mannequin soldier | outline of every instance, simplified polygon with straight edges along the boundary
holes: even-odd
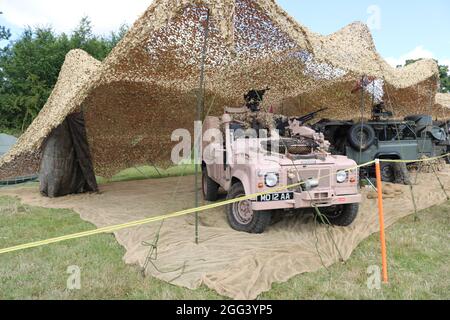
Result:
[[[244,129],[253,129],[257,131],[262,130],[268,130],[269,133],[274,130],[283,130],[282,123],[287,123],[287,117],[279,115],[275,115],[261,110],[261,104],[264,94],[270,89],[268,88],[261,90],[251,90],[246,94],[244,96],[246,103],[247,112],[240,114],[234,115],[234,120],[242,122],[246,128]]]

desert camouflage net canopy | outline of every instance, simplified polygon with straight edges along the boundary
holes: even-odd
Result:
[[[438,108],[450,108],[450,93],[438,93],[436,96],[436,104]],[[447,110],[446,110],[447,112],[449,111]]]
[[[393,69],[377,53],[369,30],[364,24],[354,23],[331,35],[323,36],[312,32],[294,20],[272,0],[155,0],[103,63],[98,62],[80,50],[70,52],[62,69],[57,86],[43,110],[17,144],[0,162],[0,179],[36,170],[41,146],[46,137],[72,112],[84,110],[88,137],[96,173],[100,175],[109,176],[124,168],[147,163],[169,164],[173,130],[183,127],[192,131],[199,89],[199,76],[206,29],[208,34],[205,68],[205,113],[220,115],[225,106],[240,106],[243,102],[243,94],[249,90],[270,87],[264,106],[273,106],[275,111],[290,115],[307,113],[319,107],[330,107],[323,117],[341,119],[369,115],[371,103],[382,99],[397,117],[409,114],[433,112],[434,116],[445,117],[449,111],[434,103],[438,85],[438,68],[433,60],[422,60],[403,68]],[[361,110],[361,93],[351,93],[357,82],[365,76],[372,79],[363,89],[365,110]]]

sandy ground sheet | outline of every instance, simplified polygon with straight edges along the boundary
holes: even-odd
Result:
[[[379,230],[377,200],[369,190],[364,190],[364,201],[357,219],[350,227],[340,228],[315,224],[312,215],[287,216],[272,226],[262,236],[236,232],[228,226],[223,208],[206,211],[200,214],[200,245],[194,244],[194,216],[185,216],[165,221],[161,230],[157,258],[147,269],[147,274],[179,286],[195,289],[203,284],[225,296],[237,299],[254,299],[271,288],[272,283],[286,281],[296,275],[306,272],[312,272],[338,262],[341,257],[346,261],[361,241]],[[82,219],[102,227],[169,213],[183,209],[194,207],[194,177],[176,177],[165,179],[110,183],[102,186],[100,194],[83,194],[54,199],[45,198],[40,195],[37,188],[17,188],[0,190],[0,195],[18,196],[25,204],[50,208],[67,208],[79,213]],[[127,249],[123,260],[129,264],[144,265],[149,249],[143,242],[153,242],[160,222],[115,232],[116,240]],[[386,226],[390,226],[398,220],[414,212],[414,208],[409,187],[388,185],[384,202]],[[446,197],[434,174],[419,174],[418,184],[413,187],[416,202],[419,210],[446,202]],[[444,186],[450,193],[450,165],[438,174]]]

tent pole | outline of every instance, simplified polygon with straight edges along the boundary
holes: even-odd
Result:
[[[204,101],[204,87],[205,65],[207,50],[207,44],[209,33],[209,23],[210,13],[208,8],[207,13],[206,20],[203,25],[204,27],[204,40],[203,45],[201,62],[200,81],[199,88],[197,96],[197,102],[196,121],[203,123]],[[201,157],[200,152],[201,148],[200,145],[202,141],[201,137],[203,132],[197,132],[198,135],[195,148],[195,157],[194,161],[195,169],[195,207],[197,208],[199,205],[200,196],[199,195],[199,164]],[[198,244],[199,242],[199,214],[197,211],[195,214],[195,243]]]
[[[361,91],[360,102],[361,122],[359,123],[363,124],[364,122],[364,115],[365,107],[364,92],[365,86],[364,82],[365,82],[366,75],[363,75],[361,79]],[[363,131],[363,127],[361,127],[361,146],[359,152],[359,162],[357,163],[361,163],[362,161],[362,146],[363,140],[362,142],[363,137],[362,135]]]

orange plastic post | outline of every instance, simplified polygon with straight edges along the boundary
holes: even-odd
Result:
[[[377,189],[378,195],[378,209],[379,213],[380,235],[381,248],[382,262],[382,268],[383,282],[388,283],[387,261],[386,246],[385,236],[384,221],[383,197],[382,188],[381,172],[380,165],[380,161],[377,159],[375,164],[376,172]]]

